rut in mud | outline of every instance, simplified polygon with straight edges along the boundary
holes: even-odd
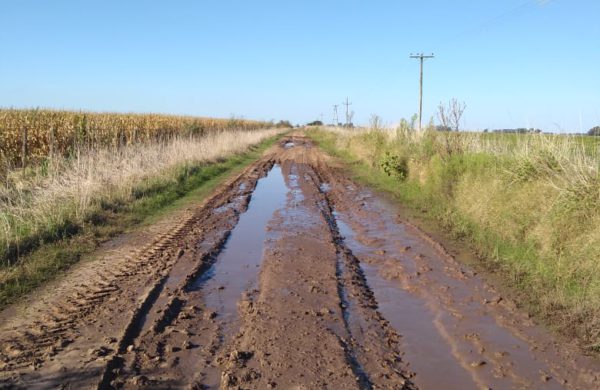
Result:
[[[16,388],[282,388],[446,388],[591,388],[600,386],[596,362],[579,355],[573,348],[560,344],[475,273],[458,263],[444,248],[415,227],[398,219],[393,207],[346,178],[328,157],[303,136],[287,137],[239,175],[220,187],[211,198],[151,231],[105,249],[100,260],[82,265],[27,308],[1,313],[0,384]]]

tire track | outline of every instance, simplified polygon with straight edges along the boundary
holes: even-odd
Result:
[[[359,260],[346,245],[338,227],[331,200],[323,185],[328,182],[323,179],[323,174],[327,174],[322,167],[310,171],[309,176],[313,184],[319,191],[319,208],[330,229],[333,241],[338,254],[339,284],[339,290],[344,316],[344,324],[351,338],[350,347],[351,351],[351,359],[356,365],[358,373],[361,377],[362,388],[372,388],[372,384],[366,375],[365,368],[369,366],[370,362],[377,361],[388,371],[386,375],[399,377],[410,376],[409,370],[402,364],[399,344],[400,336],[389,324],[377,310],[378,305],[373,293],[368,285]],[[391,350],[384,354],[374,355],[368,345],[375,345],[383,340]],[[370,337],[373,333],[377,334],[377,339]],[[407,382],[406,387],[411,387]]]
[[[238,189],[231,202],[216,208],[221,210],[218,214],[219,221],[214,224],[220,228],[205,233],[199,240],[192,254],[195,260],[175,271],[180,277],[174,277],[170,288],[163,289],[158,297],[162,303],[153,305],[149,318],[145,319],[145,323],[140,325],[136,336],[126,340],[131,351],[123,351],[128,356],[122,363],[123,369],[118,372],[119,380],[114,383],[116,387],[143,382],[149,385],[161,385],[150,378],[158,376],[166,359],[175,352],[190,348],[178,348],[167,352],[165,346],[188,344],[195,345],[189,337],[184,340],[173,341],[165,331],[176,322],[177,327],[185,329],[188,333],[197,327],[191,324],[183,325],[183,321],[195,319],[198,323],[208,322],[212,324],[216,313],[209,312],[201,300],[197,298],[192,288],[193,283],[214,264],[240,217],[247,209],[257,182],[271,169],[273,162],[269,159],[260,162],[252,175],[247,175],[237,187]],[[205,342],[211,345],[210,351],[213,355],[219,344],[217,332],[212,332]],[[193,362],[188,358],[187,365],[195,365],[195,370],[201,370],[209,356],[205,353],[203,359],[197,356]],[[191,373],[179,374],[179,381],[184,381]],[[110,377],[111,382],[117,375]]]

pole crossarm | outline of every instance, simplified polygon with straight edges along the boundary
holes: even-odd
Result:
[[[420,59],[424,59],[435,58],[433,54],[431,55],[425,55],[423,54],[413,55],[411,53],[410,58]]]

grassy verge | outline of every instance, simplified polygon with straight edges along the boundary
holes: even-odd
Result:
[[[455,134],[426,133],[419,136],[378,130],[362,131],[337,131],[313,130],[308,133],[324,149],[346,163],[359,181],[390,194],[405,206],[439,225],[454,238],[467,242],[481,260],[483,266],[499,275],[503,281],[521,295],[529,310],[566,335],[578,339],[584,347],[596,352],[600,350],[600,216],[600,178],[598,174],[598,150],[587,140],[580,152],[578,141],[555,137],[511,139],[509,144],[504,138]],[[520,150],[522,142],[529,143]]]
[[[25,256],[20,258],[18,263],[0,270],[0,308],[16,300],[45,282],[51,280],[97,248],[99,244],[117,235],[140,226],[156,222],[161,216],[202,200],[219,184],[257,159],[269,147],[280,137],[276,136],[268,139],[242,153],[238,153],[215,162],[188,163],[171,170],[170,177],[162,176],[153,180],[146,180],[132,189],[133,200],[125,202],[117,198],[110,201],[103,201],[100,207],[86,218],[85,222],[77,225],[70,235],[66,235],[61,239],[42,244]]]

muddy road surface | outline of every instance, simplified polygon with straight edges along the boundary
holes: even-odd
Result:
[[[60,280],[42,289],[26,302],[0,312],[0,388],[60,388],[319,389],[471,389],[556,388],[591,389],[600,387],[600,365],[539,327],[481,276],[456,261],[441,245],[414,226],[401,220],[393,206],[345,177],[340,168],[308,140],[300,135],[285,138],[255,163],[217,189],[212,197],[143,231],[130,234],[101,248],[94,261],[82,262]]]

